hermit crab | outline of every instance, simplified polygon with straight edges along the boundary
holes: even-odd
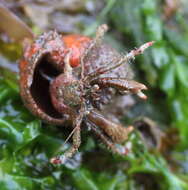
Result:
[[[62,164],[76,152],[80,146],[81,140],[80,134],[83,125],[90,126],[91,130],[99,136],[106,146],[114,152],[123,155],[127,153],[127,149],[123,146],[116,146],[127,140],[129,133],[133,130],[132,126],[125,127],[118,123],[113,122],[109,120],[100,112],[103,108],[103,105],[108,103],[117,92],[122,94],[131,93],[137,94],[141,99],[147,99],[142,90],[147,90],[146,86],[133,80],[127,73],[128,65],[129,60],[134,59],[136,55],[142,54],[144,50],[153,44],[153,42],[149,42],[125,55],[121,55],[109,45],[104,43],[102,39],[108,27],[105,24],[98,27],[96,35],[93,39],[82,35],[67,35],[63,36],[54,31],[47,32],[37,37],[32,44],[25,48],[23,58],[20,63],[20,88],[21,96],[26,107],[35,115],[48,123],[64,126],[67,124],[72,127],[72,131],[68,138],[72,136],[73,140],[72,147],[62,155],[52,158],[50,163],[58,164]]]
[[[98,27],[96,35],[93,39],[89,37],[80,35],[67,35],[63,36],[55,31],[49,31],[37,37],[33,34],[29,27],[24,23],[15,15],[2,5],[0,5],[0,30],[5,32],[14,40],[23,44],[24,48],[23,58],[20,62],[20,93],[25,105],[33,114],[41,119],[45,122],[57,125],[72,127],[72,131],[65,142],[71,137],[73,138],[73,144],[71,148],[67,150],[64,154],[51,159],[51,163],[56,164],[62,164],[77,151],[81,143],[81,138],[80,133],[84,125],[92,130],[112,152],[122,155],[127,154],[128,150],[123,144],[127,139],[129,134],[133,129],[133,126],[126,127],[107,118],[103,111],[106,104],[113,100],[118,93],[122,95],[129,93],[137,94],[141,99],[147,99],[142,90],[147,90],[146,86],[133,80],[133,76],[127,71],[130,70],[128,62],[136,56],[143,53],[145,49],[151,46],[154,42],[148,42],[124,55],[120,54],[109,45],[103,42],[103,37],[108,28],[105,24]]]

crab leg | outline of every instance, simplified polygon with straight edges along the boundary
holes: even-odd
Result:
[[[114,153],[121,155],[125,155],[129,152],[128,148],[127,148],[124,146],[122,146],[118,144],[118,146],[116,146],[116,144],[111,141],[109,137],[105,135],[101,129],[93,123],[89,121],[87,121],[87,125],[91,126],[92,131],[98,136],[107,147],[109,149]]]
[[[105,24],[101,24],[103,25],[100,25],[97,29],[95,38],[92,40],[89,46],[85,51],[81,58],[81,76],[82,80],[85,76],[83,75],[85,74],[84,71],[84,61],[85,57],[87,57],[89,53],[90,53],[92,49],[102,42],[102,37],[103,39],[104,33],[108,30],[108,26]]]
[[[102,74],[109,72],[119,67],[123,64],[127,63],[129,60],[134,59],[135,59],[135,56],[142,54],[146,49],[154,44],[154,41],[150,41],[152,42],[148,42],[142,45],[138,48],[135,49],[131,51],[127,54],[125,56],[121,56],[116,60],[112,60],[112,62],[111,62],[106,65],[102,67],[100,67],[94,71],[88,74],[84,79],[84,81],[88,81],[87,80],[91,81],[92,79],[97,77],[101,75]]]
[[[87,116],[90,122],[94,123],[95,125],[99,127],[111,138],[113,142],[121,144],[119,143],[121,143],[125,142],[128,138],[129,133],[132,132],[133,128],[132,126],[126,127],[121,126],[123,125],[117,124],[107,119],[102,115],[96,111],[92,110]]]
[[[72,146],[62,155],[60,155],[56,157],[52,158],[50,162],[53,164],[64,164],[67,160],[67,159],[72,157],[78,150],[79,147],[81,143],[81,129],[80,125],[81,127],[82,117],[83,119],[82,115],[81,115],[76,118],[74,123],[75,127],[72,132],[73,132],[73,142]],[[71,133],[63,145],[64,145],[72,134],[72,133]]]
[[[136,81],[128,79],[122,78],[105,77],[103,78],[101,78],[93,80],[92,83],[96,83],[100,86],[107,87],[112,87],[125,92],[129,92],[137,94],[140,98],[145,99],[148,97],[140,90],[146,90],[147,88],[144,84],[136,82]]]

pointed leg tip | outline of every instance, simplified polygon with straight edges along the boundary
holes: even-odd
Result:
[[[130,134],[134,129],[134,127],[132,126],[128,126],[127,129]]]
[[[56,157],[50,159],[50,163],[53,164],[57,165],[58,164],[62,164],[61,159]]]
[[[130,150],[126,147],[122,147],[118,149],[119,154],[123,156],[127,156],[130,152]]]
[[[148,88],[143,84],[142,83],[141,90],[147,90]]]
[[[147,96],[141,91],[140,90],[137,94],[137,96],[144,100],[148,99],[147,98]]]
[[[55,165],[64,164],[66,160],[67,159],[63,156],[57,157],[59,156],[55,157],[54,157],[50,159],[50,163]]]
[[[147,42],[148,46],[148,47],[153,45],[155,42],[156,41],[149,41],[151,42]]]
[[[108,29],[109,28],[107,24],[103,24],[99,26],[103,31],[107,31]]]
[[[146,96],[141,99],[146,100],[147,100],[148,97]]]
[[[126,146],[123,154],[125,156],[127,156],[130,152],[130,148],[129,150]]]

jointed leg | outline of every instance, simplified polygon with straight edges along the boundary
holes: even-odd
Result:
[[[89,46],[85,51],[81,58],[81,78],[83,79],[85,77],[84,74],[84,61],[85,57],[89,56],[88,55],[94,47],[95,47],[99,44],[100,44],[104,35],[104,33],[108,30],[108,26],[105,24],[101,25],[97,28],[97,29],[95,38],[92,40]]]
[[[119,144],[117,148],[116,144],[111,141],[110,138],[103,134],[105,133],[98,127],[94,124],[90,122],[89,123],[91,126],[92,131],[98,136],[107,147],[109,149],[114,153],[121,155],[125,155],[130,151],[125,147],[120,145]]]
[[[88,80],[90,81],[94,78],[95,78],[101,75],[102,74],[107,73],[119,67],[124,64],[125,64],[132,59],[136,58],[134,57],[141,54],[142,54],[145,50],[146,49],[154,44],[154,41],[150,41],[152,42],[148,42],[142,45],[138,48],[135,49],[131,51],[127,54],[126,55],[117,57],[117,59],[115,60],[110,61],[112,62],[107,63],[107,66],[105,63],[105,66],[100,67],[94,71],[88,74],[84,79],[84,80]]]
[[[81,143],[81,124],[83,117],[83,112],[81,112],[76,118],[73,124],[75,126],[73,130],[65,141],[63,145],[65,144],[72,135],[73,133],[73,144],[70,149],[65,152],[64,154],[51,159],[51,163],[56,164],[63,164],[67,159],[71,157],[77,152],[79,147]]]
[[[81,133],[80,135],[81,131],[81,129],[79,126],[75,131],[73,135],[73,144],[71,148],[66,152],[65,152],[64,156],[67,158],[69,158],[73,156],[75,152],[76,153],[77,152],[79,147],[81,143]]]
[[[115,123],[107,119],[101,114],[95,110],[92,110],[87,116],[88,120],[94,124],[102,129],[104,133],[105,133],[111,138],[113,142],[120,144],[125,142],[128,138],[129,132],[130,134],[133,130],[133,127],[131,126],[128,127],[124,127],[120,124]]]
[[[65,163],[66,160],[71,157],[77,152],[79,147],[81,143],[81,133],[80,135],[81,131],[80,126],[79,127],[78,126],[74,132],[73,137],[73,145],[62,155],[55,157],[51,159],[51,163],[56,164],[61,164]]]
[[[147,88],[144,84],[136,82],[136,81],[124,78],[107,77],[103,77],[105,78],[94,79],[96,80],[91,81],[91,83],[101,85],[103,87],[112,87],[122,91],[133,93],[137,94],[140,98],[145,99],[148,97],[140,90],[146,90]]]

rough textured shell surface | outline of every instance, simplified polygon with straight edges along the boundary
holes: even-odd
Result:
[[[49,86],[50,82],[41,76],[40,69],[44,66],[44,71],[48,73],[52,71],[51,78],[58,76],[62,72],[63,68],[53,68],[53,66],[47,58],[50,52],[55,52],[57,59],[60,55],[67,47],[73,49],[75,53],[74,58],[71,63],[74,68],[73,74],[75,74],[75,76],[79,76],[80,69],[79,68],[80,65],[76,65],[75,63],[85,50],[89,44],[90,38],[78,35],[71,35],[63,37],[55,32],[51,31],[42,35],[35,40],[32,45],[26,48],[23,58],[20,63],[20,90],[22,98],[26,107],[35,115],[45,121],[49,123],[60,125],[64,123],[64,121],[68,119],[68,116],[59,114],[54,108],[51,102],[49,91]],[[101,44],[90,51],[84,62],[85,66],[85,75],[96,70],[99,67],[107,65],[120,56],[119,53],[108,45],[104,44]],[[100,76],[107,77],[113,77],[132,78],[132,73],[130,68],[128,64],[125,64],[120,67],[106,74]]]

